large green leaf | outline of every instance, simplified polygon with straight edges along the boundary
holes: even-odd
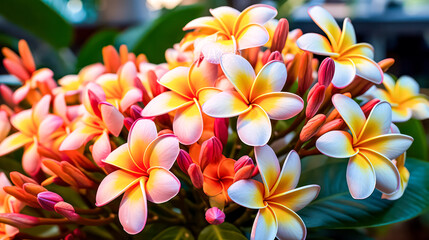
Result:
[[[80,51],[77,59],[76,68],[78,70],[88,65],[93,63],[102,62],[102,48],[108,45],[113,45],[116,37],[118,33],[116,30],[103,30],[98,32],[89,38],[83,46]]]
[[[49,43],[54,47],[58,48],[68,46],[71,42],[73,30],[71,25],[55,11],[40,0],[0,0],[0,14],[10,22],[30,32]]]
[[[317,199],[300,211],[298,213],[304,221],[307,227],[312,228],[347,228],[372,227],[385,225],[407,220],[417,216],[429,208],[429,163],[411,158],[406,160],[406,166],[410,172],[409,184],[404,194],[400,199],[393,201],[381,199],[381,193],[376,190],[369,198],[362,200],[353,199],[349,193],[346,181],[346,172],[347,160],[340,161],[333,159],[328,159],[326,163],[322,166],[303,171],[300,181],[300,185],[317,184],[321,186],[321,191]],[[316,159],[309,159],[313,161]]]
[[[170,227],[162,231],[158,234],[151,239],[153,240],[194,240],[194,238],[192,234],[187,228],[178,226],[172,226],[174,227]]]
[[[233,225],[229,223],[222,223],[224,224],[216,225],[210,225],[203,229],[200,234],[198,238],[198,240],[246,240],[247,238]]]
[[[423,125],[422,125],[421,121],[414,119],[409,120],[409,121],[401,123],[395,123],[398,127],[399,128],[401,133],[404,134],[412,136],[414,139],[414,141],[411,146],[408,150],[407,152],[407,156],[423,160],[429,160],[428,155],[428,149],[427,147],[428,145]]]
[[[137,54],[140,53],[144,53],[151,62],[158,63],[165,61],[164,57],[164,53],[167,48],[171,48],[174,44],[179,42],[185,33],[181,30],[189,21],[200,16],[205,8],[201,5],[189,5],[187,6],[180,6],[172,10],[168,10],[158,18],[151,22],[144,25],[133,28],[125,32],[120,36],[118,38],[117,44],[125,44],[129,46],[131,50]]]

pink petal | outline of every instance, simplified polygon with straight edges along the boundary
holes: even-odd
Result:
[[[116,170],[105,177],[100,184],[97,190],[96,197],[96,206],[100,207],[105,205],[109,203],[127,190],[134,186],[139,186],[139,176],[122,170]]]
[[[304,105],[304,101],[297,95],[292,93],[284,92],[272,92],[274,93],[269,93],[262,95],[257,98],[253,100],[253,103],[259,105],[268,115],[271,119],[278,120],[284,120],[289,119],[295,116],[302,111]]]
[[[174,174],[162,167],[151,167],[148,171],[149,177],[146,184],[145,188],[148,200],[154,203],[162,203],[166,202],[178,194],[181,185],[180,182]]]
[[[231,82],[246,102],[249,99],[250,93],[255,77],[255,73],[252,66],[250,64],[246,59],[238,55],[230,54],[224,54],[221,59],[221,66],[223,71],[225,75]]]
[[[347,175],[346,173],[348,187],[351,194],[353,198],[358,199],[364,199],[370,196],[375,189],[376,181],[376,177],[375,172],[373,167],[366,157],[361,154],[358,154],[350,158],[347,168]]]
[[[153,121],[146,119],[138,119],[133,125],[130,130],[128,137],[128,145],[130,153],[134,160],[143,166],[144,154],[149,145],[152,141],[156,139],[157,135],[157,131],[155,123]]]
[[[256,47],[262,46],[268,42],[269,40],[269,35],[267,31],[263,26],[256,24],[250,24],[241,30],[236,40],[237,40],[238,50],[241,50]]]
[[[136,174],[140,174],[144,173],[143,169],[145,169],[142,163],[139,163],[142,167],[139,167],[138,163],[135,162],[134,161],[130,155],[128,147],[128,144],[124,144],[118,147],[109,154],[104,161],[104,162]]]
[[[51,139],[51,135],[60,128],[63,124],[64,123],[62,118],[58,116],[50,114],[41,122],[39,127],[38,130],[38,136],[41,142],[47,141]]]
[[[38,126],[49,113],[51,97],[50,95],[46,95],[34,106],[32,116],[33,120],[37,126]]]
[[[109,137],[107,131],[103,131],[103,134],[94,142],[92,150],[92,155],[94,160],[98,166],[102,167],[105,165],[103,161],[111,152],[111,147]]]
[[[185,98],[178,94],[172,91],[168,91],[160,94],[150,101],[144,108],[142,112],[142,115],[146,117],[154,116],[158,116],[175,110],[189,105],[193,104],[193,101],[187,98]]]
[[[145,226],[148,212],[146,196],[144,188],[145,183],[143,179],[141,179],[140,184],[133,187],[126,191],[124,196],[120,204],[119,211],[119,218],[120,222],[124,229],[128,234],[136,234],[142,231]]]
[[[178,109],[175,115],[173,122],[173,128],[174,134],[178,137],[180,142],[186,145],[192,144],[199,140],[202,134],[203,130],[203,122],[201,110],[198,102],[196,102],[189,106],[182,108]]]
[[[250,110],[250,108],[244,101],[237,91],[225,91],[220,93],[219,93],[214,96],[208,100],[203,104],[202,109],[204,113],[212,117],[219,118],[227,118],[237,116],[246,112]]]
[[[252,101],[259,96],[267,93],[276,92],[280,92],[286,82],[287,73],[286,71],[286,67],[284,63],[279,61],[272,61],[264,65],[256,77],[252,87],[249,100]]]
[[[169,134],[165,134],[160,136],[150,143],[146,150],[144,154],[144,158],[143,162],[146,169],[153,167],[162,167],[168,170],[172,167],[180,151],[179,146],[179,142],[177,138],[173,135]]]
[[[133,87],[134,85],[135,79],[137,76],[137,71],[136,67],[134,63],[130,61],[129,61],[125,63],[121,68],[118,75],[118,79],[122,87]]]
[[[79,148],[83,145],[85,144],[96,135],[101,134],[97,129],[93,129],[89,127],[85,126],[81,126],[83,127],[79,127],[69,134],[64,140],[61,144],[59,150],[62,151],[71,150],[75,150]]]
[[[354,150],[352,136],[348,132],[335,130],[336,131],[331,131],[326,133],[317,139],[316,144],[317,149],[323,154],[330,157],[339,158],[346,158],[351,157],[357,154],[359,152]]]
[[[240,180],[232,184],[228,189],[228,196],[236,203],[247,208],[254,209],[260,209],[265,207],[266,205],[264,202],[264,185],[256,180],[250,179],[246,179],[244,180]]]
[[[280,168],[279,161],[275,153],[270,146],[266,145],[254,148],[255,156],[258,168],[262,179],[264,184],[265,192],[265,197],[268,197],[273,190],[278,180],[280,173]]]
[[[120,108],[123,112],[124,111],[127,109],[132,105],[138,102],[142,101],[142,91],[136,88],[132,88],[134,89],[129,90],[122,99],[120,103]]]
[[[109,103],[103,102],[99,104],[99,106],[100,110],[103,121],[105,123],[106,127],[113,135],[117,137],[120,133],[123,127],[123,123],[124,117],[119,111],[119,110]]]
[[[13,94],[13,100],[16,105],[26,98],[27,95],[30,90],[30,83],[29,81],[26,83],[21,87],[16,90],[15,91]]]
[[[253,240],[260,240],[275,239],[278,229],[278,223],[275,214],[271,209],[272,208],[268,207],[266,208],[260,209],[257,214],[253,224],[250,239]]]
[[[37,146],[37,142],[33,142],[30,146],[26,147],[26,148],[22,157],[22,164],[24,171],[28,173],[29,175],[34,176],[37,174],[40,169],[41,165],[41,157],[39,153],[38,152]]]

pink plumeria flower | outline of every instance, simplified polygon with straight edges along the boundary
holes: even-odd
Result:
[[[63,120],[57,116],[49,113],[51,97],[50,95],[46,95],[31,109],[24,110],[12,116],[10,120],[12,126],[18,130],[18,132],[11,134],[2,141],[0,145],[0,156],[5,155],[25,145],[24,153],[22,157],[22,165],[24,170],[29,174],[33,176],[39,172],[41,165],[41,156],[38,151],[39,146],[43,145],[49,148],[53,140],[56,138],[55,133],[63,124]]]
[[[136,234],[143,230],[146,223],[148,213],[147,200],[156,203],[162,203],[167,201],[176,196],[180,189],[180,181],[169,170],[172,166],[179,153],[179,141],[174,135],[168,134],[157,136],[157,132],[155,124],[151,120],[141,119],[134,123],[130,131],[128,138],[128,142],[120,146],[109,154],[104,162],[120,168],[104,178],[99,187],[96,196],[96,206],[102,206],[109,203],[123,193],[125,193],[120,204],[119,213],[119,219],[126,232],[130,234]]]
[[[301,168],[300,158],[295,151],[291,151],[287,157],[281,170],[276,153],[267,145],[260,147],[255,147],[255,157],[261,176],[263,183],[252,179],[240,180],[231,185],[228,191],[230,198],[239,205],[252,209],[259,209],[252,228],[251,237],[252,240],[267,240],[276,238],[281,239],[305,239],[307,230],[303,221],[295,212],[303,208],[316,198],[320,190],[319,185],[309,185],[296,188],[300,176]]]
[[[317,149],[322,153],[328,156],[336,158],[350,158],[347,170],[347,183],[352,197],[356,199],[363,199],[369,197],[375,188],[386,194],[391,194],[397,192],[400,186],[400,179],[398,170],[391,160],[397,158],[409,148],[414,138],[403,134],[389,133],[391,125],[391,106],[386,102],[381,102],[375,105],[367,119],[357,103],[350,98],[340,94],[333,95],[332,101],[340,114],[350,129],[350,133],[343,131],[331,131],[323,135],[317,140],[316,145]]]
[[[0,213],[19,213],[21,209],[25,206],[24,203],[18,200],[14,197],[13,196],[6,193],[3,189],[3,187],[11,186],[11,183],[3,172],[0,172]],[[12,239],[18,232],[19,234],[19,229],[10,225],[0,223],[0,239]]]
[[[316,33],[306,33],[297,40],[297,46],[303,50],[317,54],[331,57],[335,62],[335,73],[332,82],[337,88],[343,88],[347,86],[352,82],[356,75],[361,77],[376,84],[380,84],[383,80],[383,72],[377,63],[373,61],[374,53],[373,47],[369,44],[365,43],[356,43],[356,34],[349,18],[345,18],[342,31],[331,14],[320,6],[314,6],[309,9],[308,13],[315,23],[324,31],[328,38]]]
[[[392,122],[403,122],[407,121],[411,118],[422,120],[429,118],[429,102],[426,95],[420,94],[419,93],[420,88],[417,82],[412,78],[408,76],[402,76],[395,82],[391,76],[385,73],[383,84],[386,90],[374,87],[369,90],[363,97],[376,98],[390,103],[392,107]]]
[[[286,81],[287,74],[285,64],[279,61],[272,61],[266,64],[256,76],[251,64],[241,56],[232,54],[226,54],[222,56],[221,63],[222,70],[231,83],[233,84],[236,91],[224,91],[210,98],[203,106],[203,112],[211,117],[220,118],[228,118],[238,116],[237,127],[238,136],[246,144],[252,146],[261,146],[267,143],[271,135],[271,124],[270,119],[279,120],[283,120],[288,119],[298,114],[303,108],[303,100],[298,96],[294,94],[281,91]]]
[[[186,145],[192,144],[199,140],[203,132],[203,116],[201,110],[201,105],[211,96],[220,92],[220,90],[214,88],[217,75],[217,66],[208,62],[203,60],[198,67],[196,62],[190,68],[186,67],[178,67],[168,72],[159,79],[159,84],[171,90],[160,94],[150,101],[145,107],[142,112],[142,117],[149,117],[162,115],[174,111],[173,130],[175,135],[179,138],[180,142]]]
[[[201,52],[208,61],[212,63],[218,63],[222,54],[227,53],[234,53],[240,50],[262,46],[269,41],[269,34],[264,25],[277,15],[277,10],[269,5],[257,4],[251,6],[240,12],[233,8],[224,6],[209,10],[213,17],[201,17],[193,20],[186,25],[182,30],[198,30],[204,33],[199,33],[204,39],[198,39],[194,44],[196,52],[195,56],[199,57],[198,52]]]

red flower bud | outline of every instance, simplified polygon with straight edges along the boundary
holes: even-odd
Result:
[[[136,120],[142,117],[141,115],[142,109],[142,108],[137,105],[132,105],[130,108],[130,115],[132,119]]]
[[[288,21],[284,18],[281,18],[279,21],[274,33],[272,42],[270,50],[273,52],[276,51],[282,52],[282,51],[284,47],[285,46],[289,31],[289,25]]]
[[[181,149],[179,152],[176,162],[178,163],[178,165],[183,172],[187,174],[188,173],[188,169],[189,167],[193,162],[189,154],[185,150]]]
[[[101,116],[101,112],[99,108],[99,104],[101,101],[93,91],[89,90],[88,91],[88,96],[91,106],[91,107],[94,112],[94,114],[100,118],[102,118]]]
[[[309,93],[307,99],[306,115],[307,119],[311,118],[312,117],[316,114],[324,100],[325,96],[325,86],[317,84],[316,84]]]
[[[218,225],[224,222],[225,218],[225,213],[216,207],[211,207],[213,208],[208,209],[205,214],[205,217],[208,223],[215,225]]]
[[[371,100],[362,106],[361,108],[364,113],[366,117],[368,117],[374,106],[380,102],[380,100],[378,99],[373,99]]]
[[[345,123],[343,119],[339,118],[328,122],[323,125],[322,126],[319,130],[319,132],[315,135],[318,137],[319,137],[324,134],[330,131],[343,129],[345,127]]]
[[[316,135],[319,130],[324,123],[326,118],[326,116],[322,114],[318,114],[309,120],[302,129],[300,135],[300,140],[303,142],[305,142],[312,138],[315,134]]]
[[[278,61],[284,62],[284,60],[280,52],[276,51],[274,52],[272,52],[269,57],[267,61],[268,62],[275,60]]]
[[[252,177],[255,167],[254,165],[246,165],[238,169],[238,170],[235,174],[233,180],[233,182],[240,181],[238,180],[248,179]]]
[[[62,201],[57,203],[54,206],[54,210],[58,213],[62,215],[68,219],[72,221],[75,221],[81,217],[77,214],[76,214],[74,209],[73,206],[68,203]]]
[[[219,162],[222,156],[223,147],[221,141],[216,137],[211,137],[211,138],[207,140],[201,145],[201,149],[199,157],[199,164],[201,167],[202,171],[211,163],[215,163]]]
[[[264,66],[268,61],[269,56],[271,55],[271,51],[268,49],[266,50],[265,50],[261,58],[261,61]]]
[[[334,75],[335,69],[335,65],[334,60],[328,57],[329,58],[325,58],[320,65],[318,73],[318,83],[323,86],[328,87],[331,82]]]
[[[227,118],[215,118],[214,127],[214,136],[215,136],[221,141],[223,146],[226,146],[228,139],[228,133],[229,119]]]
[[[312,72],[313,72],[312,65],[312,54],[308,52],[305,52],[301,57],[299,65],[298,80],[298,95],[303,96],[308,89],[311,85],[313,81]]]
[[[46,210],[50,211],[54,211],[54,207],[58,202],[62,202],[64,201],[62,197],[59,195],[53,192],[47,191],[43,192],[42,192],[37,195],[37,200],[41,207]]]
[[[5,85],[4,84],[0,84],[0,96],[2,96],[2,98],[8,106],[13,107],[15,104],[13,100],[13,93],[11,89]]]
[[[124,117],[124,124],[128,131],[130,130],[132,125],[133,125],[134,121],[134,119],[130,117],[126,117],[125,119]]]
[[[187,171],[193,184],[197,189],[201,189],[203,186],[204,179],[203,174],[199,165],[193,163],[191,164],[190,164]]]
[[[254,167],[253,159],[246,155],[241,157],[234,163],[234,172],[237,173],[237,171],[243,167],[249,165],[253,165]]]
[[[31,216],[23,214],[15,213],[0,213],[0,222],[3,223],[14,226],[18,228],[28,228],[36,226],[39,224],[39,219],[36,217]]]

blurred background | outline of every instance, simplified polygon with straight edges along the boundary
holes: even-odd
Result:
[[[290,21],[291,29],[300,28],[305,32],[322,32],[310,18],[307,13],[308,6],[321,5],[333,14],[341,26],[343,18],[350,17],[356,30],[358,41],[371,43],[375,48],[375,61],[390,57],[395,59],[397,63],[388,71],[396,76],[409,75],[415,78],[423,88],[429,88],[429,23],[429,0],[288,0],[133,0],[0,0],[0,47],[8,47],[17,51],[18,39],[27,39],[34,55],[38,67],[50,67],[55,73],[56,79],[68,74],[76,73],[83,67],[89,64],[102,61],[101,51],[102,47],[111,44],[117,46],[125,43],[133,53],[145,53],[150,61],[154,63],[164,62],[164,52],[183,37],[182,27],[192,19],[209,14],[208,9],[224,5],[228,5],[241,10],[252,4],[263,3],[276,7],[279,11],[277,18],[285,17]],[[308,239],[429,239],[429,215],[427,215],[406,222],[377,228],[353,230],[309,230]],[[0,65],[0,83],[6,83],[10,85],[19,84],[17,80],[7,74],[4,68]]]

